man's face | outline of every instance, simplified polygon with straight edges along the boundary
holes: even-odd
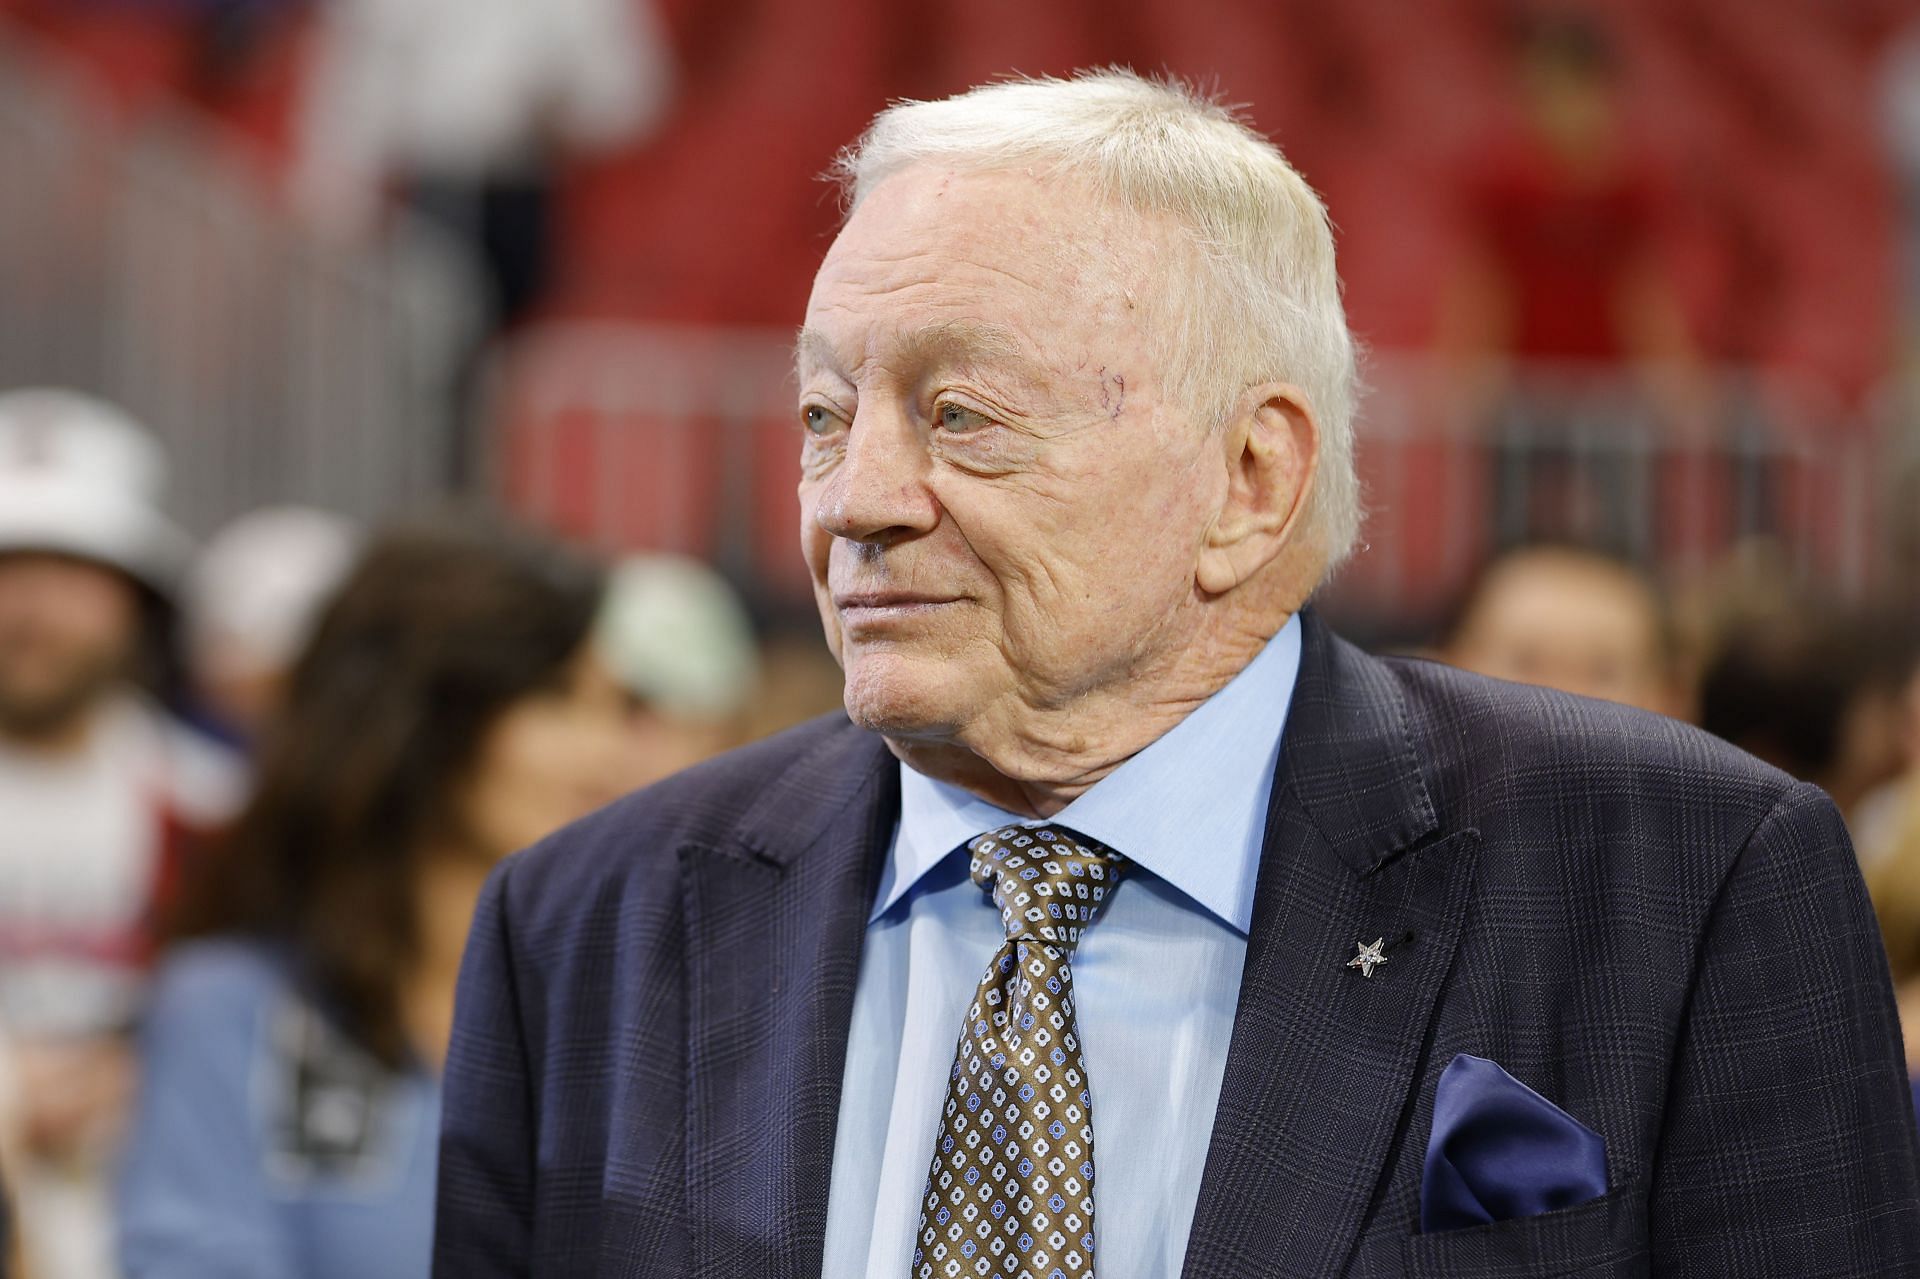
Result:
[[[1612,565],[1549,553],[1523,556],[1494,569],[1447,655],[1452,663],[1485,675],[1618,702],[1668,714],[1675,713],[1674,692],[1663,654],[1657,605],[1644,586]]]
[[[870,192],[833,245],[817,276],[799,349],[803,545],[829,644],[846,672],[846,707],[856,723],[899,738],[982,741],[1019,723],[1022,708],[1058,708],[1151,671],[1180,648],[1201,543],[1229,482],[1218,440],[1168,395],[1164,281],[1192,263],[1174,228],[1101,202],[1082,185],[1009,173],[955,173],[924,164],[898,172]]]
[[[139,605],[134,586],[120,574],[102,567],[50,555],[12,554],[0,556],[0,734],[28,740],[57,734],[70,727],[124,671],[139,631]]]

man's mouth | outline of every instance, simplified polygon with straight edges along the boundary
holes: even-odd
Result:
[[[833,598],[835,609],[845,626],[879,626],[894,622],[904,622],[930,614],[945,606],[957,603],[960,597],[908,591],[862,591],[836,594]]]

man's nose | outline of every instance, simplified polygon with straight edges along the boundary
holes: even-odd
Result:
[[[938,523],[939,507],[927,483],[930,463],[924,439],[912,418],[899,409],[862,409],[849,427],[845,454],[826,481],[816,517],[820,526],[835,537],[885,546],[926,532]]]

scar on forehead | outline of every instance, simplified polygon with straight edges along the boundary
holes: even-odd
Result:
[[[1121,371],[1109,371],[1107,366],[1101,365],[1098,369],[1100,402],[1102,409],[1107,411],[1110,420],[1117,420],[1124,410],[1126,395],[1126,378]]]

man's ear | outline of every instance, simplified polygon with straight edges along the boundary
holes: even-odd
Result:
[[[1297,538],[1318,458],[1319,426],[1304,392],[1295,385],[1275,382],[1251,388],[1221,435],[1229,485],[1223,506],[1206,536],[1196,570],[1196,584],[1209,595],[1225,594],[1257,574]]]

